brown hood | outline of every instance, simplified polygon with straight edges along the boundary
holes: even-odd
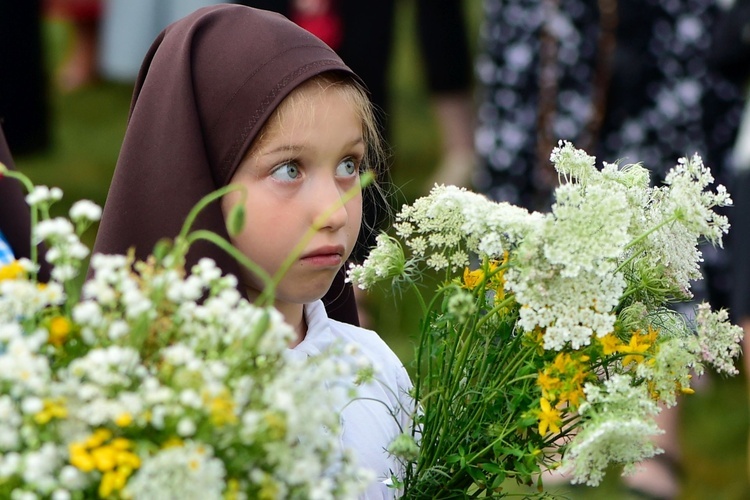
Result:
[[[98,253],[124,253],[133,246],[139,259],[146,258],[160,238],[176,236],[189,211],[204,195],[227,184],[250,145],[272,112],[293,89],[309,78],[326,71],[339,71],[354,75],[328,46],[281,15],[238,5],[225,4],[201,9],[167,27],[155,40],[144,60],[135,87],[127,130],[105,206],[94,250]],[[336,301],[325,300],[331,317],[356,324],[356,312],[350,287],[345,287],[341,272],[328,295]],[[199,241],[188,254],[188,269],[202,257],[210,257],[226,272],[238,275],[239,265],[219,248]],[[194,228],[208,229],[228,239],[220,204],[215,203],[205,209]]]

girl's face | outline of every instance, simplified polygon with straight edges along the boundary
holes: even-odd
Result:
[[[351,253],[359,232],[362,216],[362,198],[359,189],[359,167],[365,153],[361,117],[343,91],[335,85],[312,83],[304,84],[287,97],[239,166],[230,183],[243,185],[247,191],[246,211],[247,221],[242,233],[232,240],[236,247],[272,276],[317,221],[318,225],[313,235],[282,279],[276,291],[276,306],[281,309],[284,304],[304,304],[321,298],[328,290],[336,273]],[[248,272],[243,278],[251,299],[262,291],[262,283]],[[222,200],[225,217],[230,208],[241,199],[237,191]],[[353,188],[357,190],[355,197],[342,204],[343,195]]]

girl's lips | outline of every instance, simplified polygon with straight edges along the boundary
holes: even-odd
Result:
[[[317,266],[326,267],[340,266],[343,262],[344,246],[327,246],[318,248],[303,255],[300,259],[303,262]]]

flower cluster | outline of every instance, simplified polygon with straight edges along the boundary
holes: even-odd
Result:
[[[88,201],[73,205],[69,218],[49,219],[49,205],[61,197],[57,191],[37,188],[26,198],[39,221],[34,230],[34,242],[43,242],[53,269],[50,283],[37,282],[36,263],[24,258],[0,269],[0,498],[229,498],[356,498],[370,478],[340,445],[339,411],[353,397],[354,379],[369,367],[344,361],[344,345],[323,356],[304,358],[288,356],[287,346],[294,333],[275,308],[255,306],[240,296],[234,276],[223,275],[211,260],[202,260],[187,274],[180,264],[186,248],[176,244],[171,253],[139,263],[124,255],[94,255],[90,261],[94,277],[84,284],[79,296],[71,284],[88,252],[78,237],[102,212]]]
[[[714,179],[699,156],[680,159],[661,186],[651,188],[648,170],[638,164],[623,166],[607,163],[597,170],[594,158],[562,141],[550,157],[562,181],[550,213],[536,213],[451,186],[439,186],[397,214],[396,238],[383,238],[364,264],[350,269],[349,279],[364,288],[393,275],[410,282],[419,270],[443,276],[436,294],[425,303],[423,329],[416,353],[415,395],[420,408],[414,438],[422,445],[418,457],[408,462],[405,490],[410,497],[445,495],[466,490],[494,492],[508,477],[530,484],[544,468],[561,466],[572,473],[575,481],[597,485],[608,463],[622,463],[628,472],[633,464],[658,452],[648,437],[660,432],[652,421],[660,405],[675,405],[679,394],[691,393],[690,377],[708,365],[732,375],[742,336],[740,329],[727,323],[727,312],[700,305],[695,320],[689,320],[668,307],[672,303],[691,299],[690,282],[700,277],[698,243],[705,239],[719,246],[729,223],[713,209],[733,203],[723,186],[708,190]]]

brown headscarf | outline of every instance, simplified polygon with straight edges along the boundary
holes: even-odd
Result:
[[[136,258],[145,259],[159,239],[176,237],[189,211],[203,196],[228,183],[252,142],[273,111],[289,93],[307,79],[326,71],[340,71],[357,78],[335,53],[321,41],[281,15],[244,6],[224,4],[200,9],[166,28],[155,40],[144,60],[136,83],[127,130],[101,220],[94,253],[123,253],[135,246]],[[350,285],[344,285],[342,269],[324,300],[330,317],[357,325],[356,307]],[[239,275],[240,265],[215,245],[199,241],[188,254],[187,269],[203,257],[211,257],[223,271]],[[210,230],[228,239],[220,203],[213,203],[204,211],[194,227]]]
[[[0,228],[16,258],[30,258],[31,240],[31,220],[29,207],[26,203],[22,186],[17,180],[9,178],[0,178]],[[10,169],[15,169],[14,164],[2,127],[0,127],[0,162]],[[46,282],[49,278],[50,267],[44,259],[44,249],[40,244],[39,249],[39,262],[40,266],[39,279]]]

